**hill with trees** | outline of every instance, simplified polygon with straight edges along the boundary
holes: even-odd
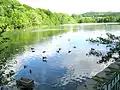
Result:
[[[7,30],[24,29],[30,27],[28,28],[39,27],[43,25],[48,25],[46,26],[52,25],[56,25],[68,23],[74,23],[76,22],[72,17],[67,14],[63,13],[56,13],[52,12],[49,10],[41,9],[39,8],[35,9],[27,5],[19,3],[19,1],[15,0],[0,0],[0,30],[4,32],[6,30]]]
[[[36,9],[24,4],[21,4],[19,1],[15,0],[0,0],[0,31],[3,32],[8,30],[25,29],[36,28],[44,26],[54,26],[62,24],[77,23],[94,23],[111,22],[120,22],[120,12],[90,12],[78,15],[74,14],[71,16],[67,14],[63,13],[60,13],[52,12],[49,10],[38,8],[36,8]]]

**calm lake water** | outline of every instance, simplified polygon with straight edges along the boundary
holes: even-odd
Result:
[[[5,48],[5,46],[9,46],[0,53],[0,59],[3,60],[7,60],[7,61],[3,63],[5,70],[5,74],[8,74],[10,70],[12,70],[16,73],[14,75],[6,77],[4,75],[4,79],[13,79],[7,84],[14,84],[15,80],[20,78],[22,77],[26,77],[34,80],[36,85],[34,90],[77,90],[77,87],[102,70],[111,63],[101,64],[97,64],[97,62],[100,58],[101,57],[91,56],[86,56],[87,53],[91,50],[89,49],[94,48],[103,52],[104,53],[109,50],[109,49],[105,47],[106,46],[99,44],[101,45],[94,44],[87,41],[86,40],[90,38],[94,38],[94,39],[99,36],[106,37],[106,33],[110,32],[111,33],[115,34],[120,35],[120,25],[108,24],[96,24],[90,25],[84,24],[86,25],[65,25],[58,28],[57,28],[38,30],[18,32],[19,31],[13,32],[8,32],[4,33],[3,37],[10,37],[10,41],[3,43],[1,43],[0,49]],[[43,61],[42,57],[46,57],[46,60]],[[61,49],[58,54],[58,51],[60,47]],[[43,51],[47,51],[44,54]],[[32,71],[31,73],[28,71]],[[33,50],[30,49],[33,48]]]

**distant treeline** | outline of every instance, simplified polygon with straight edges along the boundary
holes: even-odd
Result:
[[[120,16],[120,12],[89,12],[81,14],[83,17],[104,17],[109,16],[116,17]]]
[[[78,15],[76,14],[72,14],[72,17],[79,23],[92,23],[90,22],[95,23],[101,23],[105,22],[103,23],[108,22],[120,22],[120,12],[89,12],[82,14]]]
[[[19,1],[15,0],[0,0],[0,31],[10,30],[23,29],[34,28],[44,26],[54,26],[62,24],[73,23],[82,23],[101,22],[120,22],[120,16],[118,11],[118,13],[108,12],[102,13],[104,12],[92,12],[86,13],[79,15],[74,14],[70,16],[70,15],[63,13],[58,13],[52,12],[49,10],[48,10],[37,8],[36,9],[24,4],[19,3]]]

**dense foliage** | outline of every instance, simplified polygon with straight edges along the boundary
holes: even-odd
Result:
[[[20,4],[17,0],[0,0],[0,27],[1,31],[16,29],[22,29],[30,27],[34,27],[38,26],[36,27],[43,25],[57,25],[67,23],[75,23],[75,20],[70,16],[66,14],[60,13],[54,13],[48,10],[42,9],[38,9],[40,8],[35,9],[29,6],[24,4]]]

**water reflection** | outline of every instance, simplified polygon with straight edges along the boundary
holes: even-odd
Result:
[[[30,32],[18,32],[20,31],[12,32],[8,32],[2,33],[2,37],[0,37],[0,70],[1,68],[0,74],[1,78],[0,76],[0,83],[1,85],[10,84],[8,83],[12,80],[13,81],[12,75],[13,75],[15,71],[14,69],[20,66],[19,63],[22,63],[18,60],[20,59],[12,60],[13,59],[17,56],[19,56],[26,50],[27,46],[38,42],[44,42],[44,41],[49,39],[50,37],[54,35],[54,36],[64,32],[66,32],[66,30],[60,31],[58,30],[54,31],[56,30],[52,31],[50,30],[48,31],[46,33],[46,31],[34,33]]]
[[[115,30],[117,31],[116,26],[112,25],[108,26],[108,27],[103,25],[99,26],[93,26],[89,27],[85,26],[81,26],[84,27],[80,30],[78,30],[80,26],[73,27],[69,26],[67,27],[72,29],[68,32],[64,31],[60,31],[58,30],[53,32],[49,31],[43,32],[22,32],[14,34],[13,33],[9,36],[12,38],[12,42],[9,42],[8,45],[11,45],[11,48],[16,48],[18,52],[20,48],[21,52],[21,53],[13,54],[14,56],[11,60],[7,65],[11,65],[12,63],[12,70],[14,70],[15,74],[13,77],[14,79],[18,79],[21,77],[26,77],[35,80],[36,84],[36,90],[74,90],[78,87],[77,86],[83,83],[94,75],[101,71],[102,70],[107,66],[110,64],[99,64],[95,63],[100,59],[100,57],[92,56],[86,56],[86,53],[88,53],[90,49],[94,47],[95,48],[101,51],[105,54],[108,49],[103,45],[98,45],[88,42],[86,42],[86,39],[91,38],[95,38],[102,35],[104,38],[106,32],[112,32]],[[43,61],[43,60],[43,56],[47,58],[44,58],[47,61]],[[94,28],[94,31],[91,31],[91,28]],[[111,28],[111,30],[110,31],[107,29]],[[62,35],[62,32],[66,32],[64,33]],[[59,53],[57,52],[59,49]],[[11,71],[11,67],[9,67],[10,69]]]

